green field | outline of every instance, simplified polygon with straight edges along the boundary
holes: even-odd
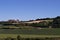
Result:
[[[5,38],[9,37],[16,38],[18,35],[22,37],[23,38],[44,38],[49,37],[47,38],[56,37],[60,37],[60,35],[33,35],[21,34],[0,34],[0,38]]]
[[[52,29],[46,28],[42,28],[44,29],[0,29],[0,34],[28,34],[41,35],[60,35],[60,28],[50,28]]]
[[[0,29],[0,38],[13,37],[15,38],[19,35],[24,38],[25,38],[29,37],[27,38],[35,37],[33,38],[37,37],[39,38],[40,37],[60,37],[60,28],[54,28],[48,29],[50,28],[46,28],[38,29],[35,28],[31,29]]]

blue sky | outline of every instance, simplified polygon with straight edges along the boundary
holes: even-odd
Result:
[[[0,0],[0,20],[5,20],[14,19],[25,20],[29,20],[33,19],[42,18],[51,17],[49,18],[53,17],[60,16],[60,0]]]

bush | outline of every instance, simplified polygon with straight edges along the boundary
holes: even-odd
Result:
[[[18,34],[17,39],[17,40],[21,40],[21,38]]]

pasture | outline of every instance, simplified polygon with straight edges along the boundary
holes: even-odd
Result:
[[[35,35],[29,34],[31,35],[23,34],[0,34],[0,38],[8,38],[6,37],[16,38],[18,35],[22,38],[55,38],[53,37],[57,38],[55,37],[60,37],[60,35]]]
[[[14,37],[15,38],[19,35],[24,38],[36,38],[34,37],[38,38],[51,37],[60,37],[60,28],[43,28],[41,29],[33,28],[31,29],[0,29],[0,38],[12,37],[13,38]]]
[[[0,34],[27,34],[40,35],[60,35],[60,28],[49,28],[51,29],[47,28],[37,29],[36,28],[28,29],[20,29],[16,28],[18,29],[0,29]]]

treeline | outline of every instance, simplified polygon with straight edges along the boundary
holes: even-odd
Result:
[[[55,28],[60,28],[60,16],[57,16],[59,17],[54,18],[52,23],[52,27]]]
[[[54,18],[50,18],[38,19],[35,20],[39,20],[47,20],[47,21],[43,21],[38,23],[34,23],[28,24],[27,25],[35,27],[47,28],[60,28],[60,16],[58,16]],[[49,20],[53,20],[52,21],[48,21]]]
[[[16,27],[20,27],[20,26],[32,26],[32,27],[41,27],[41,28],[60,28],[60,16],[58,16],[54,18],[43,18],[43,19],[30,20],[30,21],[42,21],[42,22],[39,22],[39,23],[26,23],[24,21],[20,21],[18,20],[16,21],[16,20],[8,20],[8,21],[2,21],[0,22],[0,27],[2,24],[3,26],[16,26]],[[43,20],[43,21],[42,20]],[[45,21],[46,20],[46,21]],[[28,22],[29,22],[29,21]]]

